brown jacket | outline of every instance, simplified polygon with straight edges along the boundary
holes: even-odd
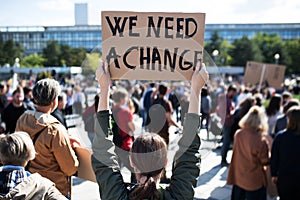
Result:
[[[67,131],[63,125],[59,123],[57,119],[50,115],[39,112],[33,111],[27,111],[18,119],[16,127],[16,131],[24,131],[28,133],[33,140],[35,134],[41,130],[44,129],[37,139],[35,143],[35,147],[37,154],[34,160],[30,162],[30,167],[29,169],[31,173],[37,172],[43,176],[49,179],[55,183],[57,187],[63,195],[67,195],[70,190],[71,185],[67,177],[73,175],[77,170],[79,163],[74,151],[71,147],[69,137]]]
[[[249,128],[244,128],[239,130],[238,130],[234,137],[234,142],[232,158],[229,169],[228,174],[227,180],[227,184],[236,185],[244,189],[249,191],[253,191],[267,185],[266,176],[266,172],[263,167],[269,163],[268,148],[267,142],[264,137],[261,136],[261,133],[259,133],[253,129]]]

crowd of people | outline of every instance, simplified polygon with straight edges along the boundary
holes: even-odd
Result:
[[[233,185],[231,198],[235,200],[250,199],[277,199],[277,195],[282,199],[296,199],[300,198],[295,180],[299,177],[300,171],[295,169],[299,167],[299,163],[294,157],[299,152],[299,148],[296,143],[299,145],[300,134],[297,121],[300,107],[299,100],[293,97],[292,93],[286,90],[277,93],[276,90],[265,95],[254,90],[247,89],[247,92],[240,93],[236,85],[228,85],[226,94],[221,93],[217,96],[219,101],[215,111],[220,117],[224,125],[222,133],[221,162],[221,166],[229,166],[227,180],[227,184]],[[230,164],[227,159],[227,154],[229,147],[233,142],[233,152]]]
[[[17,156],[25,152],[9,152],[0,146],[1,155],[0,181],[16,170],[22,170],[22,179],[15,180],[21,186],[27,177],[37,173],[44,177],[52,192],[54,184],[57,189],[52,194],[58,198],[70,198],[71,185],[70,177],[75,174],[79,164],[76,155],[76,145],[81,145],[68,133],[65,115],[76,114],[82,116],[88,136],[93,144],[92,164],[97,178],[102,199],[114,199],[123,197],[127,199],[160,198],[167,199],[173,195],[187,199],[193,195],[191,188],[195,187],[195,178],[199,177],[198,166],[199,159],[194,152],[200,145],[197,137],[189,138],[192,142],[185,146],[185,136],[187,132],[197,133],[196,126],[206,130],[208,137],[211,131],[211,113],[219,117],[222,125],[221,156],[220,167],[228,167],[227,183],[232,185],[232,199],[274,199],[278,196],[282,199],[300,199],[297,183],[300,172],[297,157],[300,144],[300,105],[299,100],[293,97],[293,90],[265,88],[259,91],[255,88],[247,87],[238,82],[222,83],[214,80],[214,84],[206,82],[206,71],[201,71],[202,76],[190,84],[186,82],[150,82],[118,81],[110,82],[109,74],[102,64],[98,70],[97,80],[102,93],[96,95],[92,106],[87,103],[88,96],[80,85],[63,87],[54,79],[43,79],[37,82],[31,88],[27,85],[19,86],[10,93],[5,82],[0,84],[0,110],[1,122],[0,129],[1,135],[0,142],[6,143],[13,141],[10,137],[24,138],[21,143],[26,143],[28,135],[34,144],[23,144],[34,146],[37,153],[34,157],[24,157],[22,162],[11,162],[4,159],[8,156]],[[174,162],[177,164],[173,168],[171,177],[167,177],[165,154],[169,145],[170,126],[175,126],[180,134],[183,149]],[[121,144],[106,139],[114,131],[107,121],[109,114],[111,110],[112,118],[117,124],[121,138]],[[114,174],[109,170],[124,166],[131,171],[131,184],[122,183],[120,173]],[[176,170],[182,171],[182,159],[191,159],[188,170],[192,174],[185,174],[186,181],[180,181],[182,177]],[[161,152],[155,159],[151,157],[143,159],[137,154],[157,151]],[[16,183],[12,188],[2,187],[0,192],[2,196],[11,195],[16,187]],[[155,187],[159,182],[170,184],[169,190],[164,190]],[[136,126],[141,126],[143,131],[141,136],[135,137]],[[118,183],[116,188],[107,188],[108,180]],[[191,113],[202,114],[199,123]],[[105,154],[112,145],[116,151]],[[141,124],[136,125],[135,117],[141,118]],[[233,153],[230,159],[227,155],[232,146]],[[192,90],[197,90],[199,95],[196,99]],[[44,191],[43,195],[49,195],[49,191]],[[157,133],[158,137],[148,133]],[[156,161],[161,158],[161,162]],[[147,167],[152,167],[150,171]]]
[[[51,114],[57,109],[58,103],[58,97],[61,92],[61,87],[58,82],[53,79],[42,79],[36,83],[30,92],[32,92],[32,100],[34,103],[34,109],[30,109],[24,101],[24,91],[22,87],[18,87],[12,94],[12,100],[3,110],[1,114],[1,118],[4,125],[2,129],[5,135],[2,135],[4,145],[10,146],[8,143],[12,143],[10,148],[5,148],[1,146],[1,162],[3,165],[0,170],[1,177],[1,194],[3,198],[12,195],[9,199],[17,199],[19,195],[23,195],[24,199],[31,199],[31,197],[39,196],[41,199],[45,199],[49,195],[47,190],[33,190],[23,194],[19,194],[24,190],[18,187],[21,183],[29,181],[32,177],[36,177],[36,172],[46,180],[57,188],[58,198],[56,199],[70,198],[71,192],[71,184],[70,177],[76,173],[79,163],[74,150],[74,145],[77,141],[71,138],[63,124]],[[21,137],[14,139],[14,136],[20,133],[25,133],[29,135],[31,143]],[[9,161],[5,156],[16,155],[15,159],[20,159],[15,161],[11,156]],[[42,187],[41,183],[33,183],[32,187]],[[36,193],[41,191],[41,195]],[[21,189],[15,191],[16,188]]]

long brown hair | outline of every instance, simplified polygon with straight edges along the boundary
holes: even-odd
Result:
[[[282,98],[279,94],[275,94],[275,95],[271,97],[270,101],[266,109],[267,116],[271,116],[276,114],[280,109],[280,107],[282,103]]]
[[[300,122],[299,124],[300,118],[300,107],[298,106],[294,106],[290,108],[287,112],[287,114],[286,114],[288,119],[287,130],[293,131],[296,135],[300,135]]]
[[[157,200],[161,197],[156,187],[156,181],[160,178],[161,173],[165,166],[167,161],[167,146],[163,138],[158,135],[154,133],[146,133],[136,138],[131,149],[130,156],[131,162],[134,167],[137,179],[143,176],[147,178],[144,184],[141,184],[131,192],[129,196],[130,200],[138,200],[142,199]]]

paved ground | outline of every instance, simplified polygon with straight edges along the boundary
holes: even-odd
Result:
[[[220,149],[215,148],[217,147],[216,138],[210,134],[208,140],[206,130],[201,130],[200,136],[201,134],[202,143],[200,152],[202,159],[201,166],[201,170],[199,178],[195,192],[195,199],[198,200],[208,199],[213,200],[225,200],[230,199],[231,190],[231,186],[226,185],[227,169],[226,167],[221,167],[220,164],[221,159],[220,154]],[[100,200],[100,197],[97,184],[92,182],[79,179],[75,177],[73,179],[72,200]],[[176,149],[176,142],[175,142],[179,135],[172,134],[170,138],[171,143],[170,145],[170,149]],[[122,172],[123,173],[125,181],[128,180],[129,172],[124,168]],[[231,151],[229,151],[228,156],[228,161],[230,161]],[[170,171],[170,164],[168,168]]]

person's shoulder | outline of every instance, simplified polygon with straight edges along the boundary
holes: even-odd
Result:
[[[289,137],[290,135],[294,135],[292,134],[294,133],[286,129],[279,131],[276,135],[276,137],[280,138]]]
[[[64,125],[57,120],[57,121],[51,123],[47,126],[53,127],[51,128],[59,131],[66,132],[67,132],[67,130]]]
[[[60,110],[56,109],[50,114],[55,117],[59,115],[59,111]]]
[[[43,124],[47,126],[48,126],[49,129],[53,132],[52,135],[55,132],[67,132],[67,131],[64,125],[53,115],[52,115],[54,113],[50,113],[52,114],[48,116],[47,115],[47,119],[44,118],[43,122],[41,123]],[[41,119],[38,120],[41,122]]]
[[[236,131],[235,136],[239,137],[248,138],[248,139],[253,138],[260,138],[260,135],[261,134],[255,134],[253,133],[257,133],[255,129],[253,128],[247,127],[243,127],[245,128],[241,128]],[[257,137],[258,135],[259,137]]]
[[[50,114],[38,112],[31,111],[30,113],[33,113],[36,119],[38,119],[38,121],[42,124],[48,125],[51,126],[51,125],[54,126],[60,126],[58,125],[64,126],[60,124],[59,120],[52,115]],[[29,114],[29,111],[27,111],[25,112]]]
[[[21,183],[26,186],[31,185],[35,185],[36,189],[39,190],[39,187],[45,188],[46,189],[52,187],[56,186],[55,185],[55,183],[50,180],[49,179],[42,176],[38,173],[34,173],[32,174],[26,179]]]
[[[235,132],[234,137],[240,137],[243,133],[244,135],[247,131],[247,130],[242,128],[240,129],[239,129]]]
[[[3,111],[5,112],[6,111],[13,109],[13,105],[11,101],[4,109]]]
[[[40,180],[45,178],[43,177],[38,173],[34,173],[29,176],[30,178],[30,179],[36,180]],[[49,180],[51,182],[53,181],[51,181]],[[48,180],[47,178],[46,179]]]
[[[124,108],[120,107],[120,112],[119,110],[120,115],[133,115],[133,114],[128,108]]]
[[[280,124],[286,122],[286,116],[285,115],[281,115],[276,118],[276,124],[278,125],[282,125]]]
[[[53,185],[55,184],[50,180],[49,179],[42,176],[38,173],[34,173],[29,176],[29,177],[33,179],[43,181],[41,182],[47,183]]]
[[[286,137],[288,137],[289,133],[289,130],[288,132],[285,128],[284,130],[282,130],[276,133],[273,139],[275,140],[273,141],[279,141]]]

